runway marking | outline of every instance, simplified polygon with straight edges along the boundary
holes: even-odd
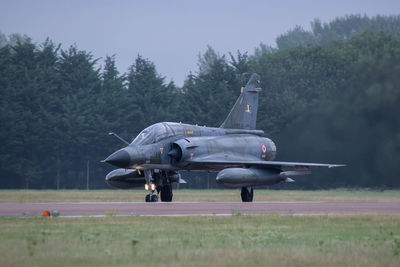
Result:
[[[291,216],[336,216],[338,215],[343,216],[366,215],[378,215],[381,213],[324,213],[326,214],[320,213],[309,213],[311,214],[306,213],[302,214],[303,213],[292,213],[294,214],[286,213],[279,214],[275,213],[253,214],[240,213],[240,215],[227,213],[215,214],[208,213],[206,214],[141,214],[132,214],[130,215],[126,214],[104,215],[72,215],[66,216],[48,217],[51,218],[101,218],[124,217],[193,217],[198,217],[196,216],[205,217],[210,217],[217,216],[215,217],[226,216],[261,216],[268,215]],[[42,216],[21,216],[20,218],[36,218]],[[10,217],[4,217],[7,218],[15,218],[15,216]]]
[[[134,214],[128,215],[121,215],[123,214],[117,215],[119,214],[113,215],[87,215],[89,216],[81,215],[62,216],[58,216],[58,217],[63,218],[101,218],[122,217],[178,217],[199,216],[235,216],[235,214],[221,213],[223,214],[213,214],[209,213],[211,214],[152,214],[154,215],[148,214],[139,215]],[[245,216],[252,215],[264,215],[262,214],[241,214]]]

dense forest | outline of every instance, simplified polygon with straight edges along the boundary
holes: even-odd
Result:
[[[80,50],[76,45],[66,49],[48,39],[39,45],[26,36],[0,34],[0,188],[85,188],[88,163],[90,175],[90,188],[107,188],[103,178],[113,168],[99,162],[124,144],[107,134],[112,131],[131,141],[143,128],[160,121],[172,121],[211,126],[220,126],[252,72],[261,74],[261,90],[257,126],[277,144],[278,160],[316,162],[345,163],[348,167],[331,170],[316,169],[311,176],[298,177],[296,184],[284,185],[276,187],[309,189],[345,187],[400,188],[400,16],[381,16],[371,17],[354,15],[339,18],[327,23],[313,20],[310,32],[297,26],[277,38],[277,48],[272,48],[262,44],[252,53],[238,52],[223,56],[209,46],[205,53],[199,56],[198,69],[187,77],[182,87],[169,82],[158,72],[154,63],[142,56],[137,56],[125,74],[118,72],[114,56],[106,56],[104,60],[95,59],[90,52]],[[185,186],[191,188],[215,187],[214,174],[182,173],[189,183]]]

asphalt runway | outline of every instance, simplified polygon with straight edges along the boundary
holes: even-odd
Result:
[[[400,214],[400,202],[255,202],[251,203],[233,202],[177,202],[165,203],[159,202],[155,203],[123,202],[88,202],[74,203],[4,203],[0,204],[0,216],[7,217],[19,217],[42,216],[44,211],[52,211],[57,210],[61,216],[66,217],[99,216],[98,217],[113,215],[118,216],[140,215],[138,216],[179,216],[202,215],[215,215],[217,216],[239,214],[291,214],[295,215],[328,214]]]

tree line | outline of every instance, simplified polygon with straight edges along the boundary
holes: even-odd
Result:
[[[138,55],[126,73],[119,73],[114,56],[107,56],[103,62],[75,46],[65,49],[48,39],[41,44],[34,43],[26,36],[14,35],[8,38],[0,33],[0,168],[1,188],[82,188],[86,186],[87,165],[89,162],[90,188],[105,188],[104,177],[112,168],[99,162],[122,145],[117,139],[108,136],[108,132],[113,131],[130,141],[144,128],[159,121],[173,121],[218,127],[225,118],[245,83],[253,72],[260,73],[262,90],[260,94],[257,128],[262,130],[277,144],[278,160],[343,163],[349,166],[335,170],[316,170],[312,176],[297,177],[298,183],[284,188],[310,188],[359,187],[388,188],[399,187],[400,163],[400,16],[346,16],[324,24],[317,20],[312,21],[312,31],[305,31],[298,26],[277,38],[277,49],[260,44],[252,54],[239,52],[222,55],[210,47],[199,58],[198,69],[187,76],[183,86],[177,86],[158,73],[154,63],[142,56]],[[189,182],[185,187],[198,188],[215,187],[214,174],[190,173],[182,174]]]

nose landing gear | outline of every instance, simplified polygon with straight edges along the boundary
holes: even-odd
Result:
[[[158,200],[158,195],[156,194],[154,194],[154,192],[156,188],[155,184],[145,184],[145,190],[147,190],[151,192],[147,195],[146,196],[145,201],[148,202],[157,202]]]
[[[157,194],[153,194],[153,192],[150,192],[152,193],[146,195],[145,201],[148,202],[158,202],[158,196]]]
[[[152,174],[150,170],[144,170],[146,182],[145,186],[145,190],[151,191],[146,195],[145,200],[147,202],[157,202],[158,200],[158,195],[156,194],[154,194],[156,187],[157,186],[153,183],[151,182],[153,181]]]

